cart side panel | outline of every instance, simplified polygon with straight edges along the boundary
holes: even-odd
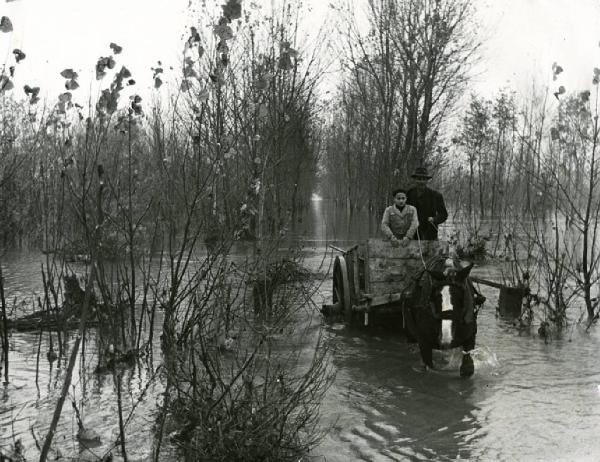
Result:
[[[393,247],[389,240],[379,239],[368,239],[369,258],[374,258],[411,259],[416,259],[421,260],[421,252],[424,259],[426,260],[431,257],[437,255],[447,254],[449,247],[448,242],[444,241],[420,241],[415,240],[401,241],[399,247]]]
[[[369,294],[380,295],[392,293],[399,293],[409,286],[413,277],[423,269],[423,261],[435,255],[448,254],[448,243],[443,241],[412,241],[402,242],[399,247],[392,247],[391,242],[380,239],[369,239],[368,244],[368,254]]]

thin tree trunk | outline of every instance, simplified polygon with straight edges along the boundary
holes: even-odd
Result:
[[[480,217],[482,220],[485,216],[484,202],[483,187],[482,175],[481,160],[481,153],[479,153],[478,160],[478,175],[479,197]]]
[[[500,142],[502,131],[499,131],[494,156],[493,174],[491,190],[492,195],[491,200],[491,206],[490,217],[494,219],[496,200],[496,192],[497,172],[497,168],[498,158],[500,150]]]
[[[582,259],[584,288],[584,296],[589,323],[594,317],[594,307],[591,294],[591,284],[592,278],[591,269],[588,264],[588,254],[590,243],[590,226],[592,206],[592,202],[594,198],[594,187],[596,179],[595,165],[595,161],[598,137],[598,120],[596,117],[594,124],[594,138],[591,156],[589,183],[589,188],[583,226],[583,252]],[[595,245],[592,241],[591,246]]]
[[[473,196],[474,174],[474,159],[469,155],[469,185],[468,208],[468,215],[469,223],[472,224],[473,218]]]

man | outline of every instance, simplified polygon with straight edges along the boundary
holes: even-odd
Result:
[[[398,188],[391,193],[394,200],[394,204],[386,208],[384,212],[381,224],[381,229],[383,233],[391,242],[393,246],[398,246],[401,240],[406,240],[413,239],[418,226],[417,213],[416,209],[412,206],[406,204],[407,198],[407,193],[404,189]]]
[[[432,177],[424,167],[418,167],[411,177],[414,178],[416,185],[408,191],[407,198],[407,204],[413,205],[417,210],[419,224],[417,236],[421,240],[438,240],[438,226],[446,221],[448,215],[442,194],[427,187],[427,183]],[[486,298],[475,287],[470,278],[466,278],[466,288],[471,290],[473,295],[473,302],[475,306],[480,306],[485,302]]]
[[[407,192],[407,204],[414,206],[417,210],[419,224],[417,237],[421,240],[438,240],[438,226],[446,221],[448,216],[443,197],[440,193],[427,187],[427,183],[432,177],[424,167],[418,167],[411,176],[415,181],[416,185]]]

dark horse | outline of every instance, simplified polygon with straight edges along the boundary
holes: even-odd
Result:
[[[435,257],[426,264],[426,268],[417,279],[404,309],[405,321],[408,332],[418,343],[423,361],[426,367],[433,368],[432,357],[432,349],[445,349],[462,347],[463,355],[460,371],[461,377],[470,377],[474,372],[474,365],[470,353],[475,347],[477,329],[476,318],[476,300],[473,286],[468,277],[473,264],[462,266],[460,261],[442,257]],[[477,298],[478,304],[482,302]]]

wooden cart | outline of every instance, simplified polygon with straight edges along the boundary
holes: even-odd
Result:
[[[365,242],[354,246],[346,250],[338,249],[342,254],[335,257],[333,268],[333,304],[323,306],[323,314],[328,315],[342,315],[347,324],[356,326],[385,325],[392,327],[402,324],[402,308],[404,300],[410,295],[409,290],[414,279],[424,268],[424,262],[436,255],[448,255],[448,243],[444,241],[418,241],[414,240],[401,242],[399,247],[393,247],[389,241],[381,239],[370,239]]]

